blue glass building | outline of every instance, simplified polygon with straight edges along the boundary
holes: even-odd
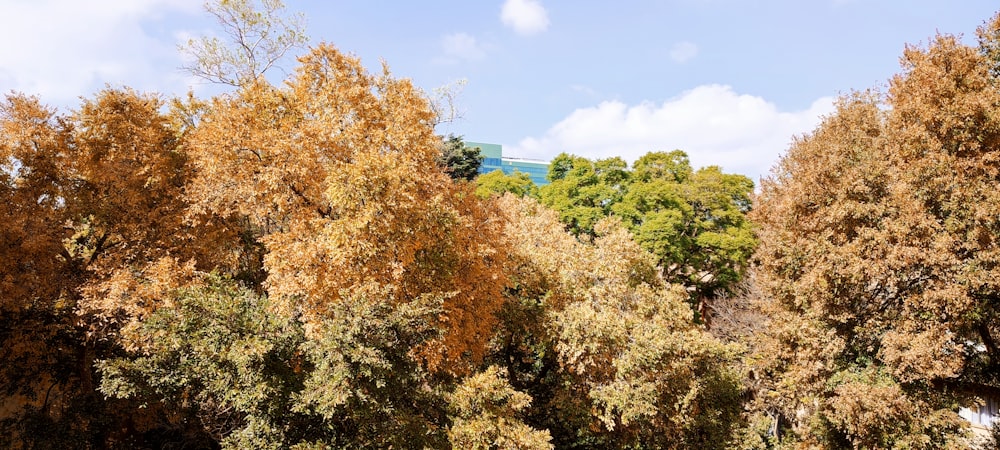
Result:
[[[502,145],[467,141],[464,143],[468,147],[478,147],[481,153],[485,158],[479,169],[479,174],[489,173],[499,169],[506,174],[512,174],[516,171],[526,173],[539,188],[549,183],[546,178],[549,164],[547,161],[527,159],[503,157]]]

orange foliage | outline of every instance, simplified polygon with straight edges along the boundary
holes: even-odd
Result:
[[[62,248],[62,239],[66,232],[62,226],[64,216],[59,204],[62,187],[60,170],[65,158],[66,136],[53,112],[40,104],[37,99],[19,95],[9,95],[0,107],[0,171],[0,214],[4,219],[0,229],[0,312],[7,310],[18,311],[40,300],[48,305],[61,295],[66,287],[65,277],[61,276],[63,263],[59,258]]]
[[[190,152],[198,173],[189,192],[195,211],[246,217],[260,229],[259,239],[266,247],[267,290],[286,310],[299,312],[308,325],[318,323],[328,311],[328,306],[346,295],[390,296],[394,303],[408,302],[427,295],[444,298],[440,322],[446,333],[434,347],[418,350],[432,367],[445,362],[449,370],[462,371],[462,363],[480,360],[502,298],[504,257],[499,239],[499,225],[466,188],[455,186],[437,166],[438,140],[432,129],[433,114],[425,98],[406,80],[392,79],[386,69],[380,77],[367,74],[357,59],[344,55],[331,46],[322,44],[300,60],[301,65],[285,89],[259,83],[244,87],[233,95],[216,99],[191,139]]]

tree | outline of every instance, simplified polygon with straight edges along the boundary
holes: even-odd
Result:
[[[623,191],[621,183],[627,176],[625,171],[626,163],[620,158],[614,158],[593,162],[585,158],[562,153],[556,156],[550,164],[548,178],[551,183],[540,189],[540,199],[543,204],[558,211],[562,220],[574,235],[594,236],[593,228],[600,219],[610,214],[611,206],[619,201]]]
[[[229,41],[228,43],[216,37],[202,37],[198,39],[191,39],[180,49],[191,58],[191,62],[181,68],[193,75],[211,82],[236,86],[245,85],[260,77],[284,58],[289,51],[305,44],[309,40],[304,32],[304,17],[300,15],[285,16],[284,3],[280,0],[210,0],[205,3],[205,10],[215,17]]]
[[[726,448],[740,422],[741,401],[738,377],[729,369],[735,353],[695,324],[683,289],[665,283],[655,265],[655,258],[639,246],[616,218],[604,219],[596,226],[593,242],[582,242],[567,232],[555,213],[531,199],[507,195],[498,200],[508,222],[506,233],[513,241],[512,253],[517,269],[512,275],[515,288],[510,291],[516,299],[505,312],[505,328],[496,341],[504,343],[497,348],[515,389],[524,389],[534,400],[527,424],[539,429],[549,429],[557,447],[586,446],[604,448]]]
[[[357,59],[345,55],[328,45],[321,45],[306,56],[285,89],[258,82],[240,89],[235,95],[216,99],[197,130],[192,133],[189,150],[198,173],[189,190],[196,211],[245,217],[262,232],[257,238],[266,248],[267,291],[275,301],[317,326],[340,299],[351,296],[386,296],[397,306],[425,296],[446,295],[439,325],[447,329],[440,341],[419,350],[431,365],[461,372],[480,358],[502,299],[504,253],[498,240],[499,224],[490,220],[491,212],[472,195],[470,186],[455,185],[435,164],[440,147],[431,127],[433,115],[426,101],[408,81],[392,79],[387,71],[377,78],[366,73]],[[322,335],[322,327],[308,327]]]
[[[0,369],[0,446],[62,446],[91,441],[87,421],[81,410],[95,406],[88,395],[87,376],[90,372],[78,353],[83,336],[73,311],[76,299],[74,289],[78,282],[66,261],[62,241],[70,235],[64,226],[67,214],[61,203],[67,183],[63,170],[70,146],[63,120],[36,98],[10,93],[0,105],[0,210],[4,218],[0,228],[0,354],[5,362]]]
[[[963,445],[961,425],[953,410],[974,385],[997,386],[998,280],[1000,265],[996,231],[1000,225],[1000,199],[997,195],[1000,95],[988,49],[965,46],[954,36],[936,36],[927,48],[906,47],[902,72],[891,79],[888,94],[858,93],[842,98],[835,111],[810,135],[798,139],[763,186],[753,217],[760,226],[761,245],[755,258],[770,324],[762,335],[756,370],[771,381],[761,394],[763,403],[778,410],[793,426],[787,438],[835,448],[883,447],[938,448]]]
[[[476,187],[475,194],[481,198],[487,198],[493,195],[502,195],[508,192],[517,196],[522,196],[538,197],[538,189],[528,174],[518,171],[510,175],[506,174],[500,170],[481,175],[475,179]]]
[[[159,442],[211,443],[232,447],[258,446],[329,445],[368,448],[446,445],[448,422],[445,394],[459,377],[477,370],[493,334],[506,283],[505,242],[491,205],[472,195],[471,186],[454,183],[434,164],[438,149],[428,104],[408,82],[367,74],[358,61],[324,45],[303,59],[296,76],[283,89],[258,80],[203,106],[196,122],[160,114],[156,100],[112,90],[85,104],[70,137],[77,151],[68,167],[80,176],[69,211],[82,218],[69,248],[87,262],[80,309],[102,341],[113,345],[115,352],[90,352],[85,367],[100,359],[101,389],[115,400],[131,405],[152,404],[142,427],[131,434],[155,433]],[[264,283],[240,276],[247,251],[261,258]],[[136,205],[132,216],[121,202]]]
[[[294,395],[301,391],[306,374],[302,369],[307,364],[299,350],[305,338],[301,325],[294,319],[268,313],[269,300],[217,275],[199,274],[188,284],[166,293],[167,302],[143,320],[135,331],[136,353],[98,361],[97,365],[102,375],[100,391],[111,397],[164,405],[167,412],[155,428],[161,446],[168,443],[179,446],[206,445],[214,442],[230,448],[259,448],[288,447],[308,438],[317,438],[308,431],[321,427],[323,420],[294,411]]]
[[[336,313],[322,324],[327,331],[318,339],[307,338],[302,323],[294,317],[276,312],[272,301],[216,274],[196,273],[190,282],[166,293],[167,302],[138,325],[136,341],[141,343],[132,354],[98,362],[103,377],[100,391],[114,397],[164,405],[167,412],[157,429],[162,441],[185,446],[211,441],[225,448],[287,448],[306,445],[347,446],[353,448],[381,448],[416,445],[439,448],[446,443],[443,394],[408,353],[411,348],[438,335],[433,321],[440,312],[440,301],[420,301],[397,307],[383,300],[367,297],[352,297],[332,306]],[[169,279],[157,284],[176,284]]]
[[[121,300],[133,293],[128,289],[143,272],[159,266],[167,254],[186,259],[214,253],[211,227],[202,227],[196,232],[183,221],[186,205],[181,194],[188,172],[171,119],[160,111],[162,104],[156,97],[127,90],[108,89],[83,102],[80,109],[67,116],[57,116],[26,96],[8,96],[2,125],[4,160],[9,162],[3,191],[10,214],[2,237],[11,241],[6,247],[3,290],[5,325],[2,335],[9,374],[3,384],[19,387],[5,393],[4,435],[34,445],[62,445],[67,442],[88,442],[95,447],[130,438],[128,421],[147,419],[149,414],[133,414],[126,402],[106,401],[96,391],[95,359],[119,352],[117,335],[123,326],[144,315],[152,306]],[[32,427],[47,429],[42,434]]]
[[[750,196],[754,185],[746,176],[723,173],[719,167],[713,166],[693,171],[686,154],[679,150],[668,152],[651,152],[638,159],[630,171],[621,158],[611,158],[592,162],[584,158],[561,154],[550,165],[549,177],[552,183],[540,189],[540,198],[545,205],[559,211],[561,219],[574,234],[593,236],[593,228],[600,219],[609,215],[620,217],[642,246],[654,254],[667,280],[685,285],[692,290],[692,297],[700,301],[725,292],[743,278],[750,255],[756,244],[746,213],[750,210]]]
[[[460,136],[449,135],[442,143],[442,148],[438,163],[452,179],[457,180],[473,181],[477,177],[479,169],[485,157],[481,154],[481,150],[477,147],[467,147]]]

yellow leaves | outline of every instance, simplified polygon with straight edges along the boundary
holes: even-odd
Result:
[[[706,398],[736,398],[736,380],[727,371],[726,362],[733,357],[733,351],[693,324],[693,314],[686,302],[687,294],[681,286],[667,286],[659,276],[652,255],[641,248],[617,219],[604,219],[595,226],[597,236],[592,243],[580,242],[566,231],[555,212],[542,207],[537,201],[508,195],[495,199],[507,218],[505,233],[511,242],[517,268],[513,276],[521,296],[543,302],[546,326],[553,334],[560,367],[573,381],[573,386],[588,397],[595,426],[626,437],[622,442],[639,442],[655,448],[680,448],[689,436],[714,435],[718,442],[726,442],[739,402],[707,405]],[[718,414],[712,417],[702,416],[701,411],[711,409]]]
[[[194,261],[181,262],[171,257],[164,257],[151,262],[143,267],[132,270],[115,270],[109,277],[91,282],[82,289],[85,300],[81,306],[81,313],[86,314],[105,324],[113,323],[121,327],[122,344],[129,350],[140,350],[148,343],[137,340],[137,332],[143,321],[161,307],[172,307],[172,299],[176,290],[190,285],[198,280]],[[91,325],[98,328],[98,322]]]
[[[49,109],[40,104],[37,98],[14,94],[9,94],[0,103],[0,217],[4,218],[0,230],[0,311],[17,311],[35,306],[45,308],[65,300],[71,277],[65,270],[65,259],[60,257],[62,242],[68,231],[64,229],[65,213],[60,204],[66,182],[62,173],[67,151],[67,134],[61,120]]]
[[[552,449],[550,433],[546,430],[534,430],[519,419],[518,415],[530,405],[531,397],[524,393],[514,390],[506,379],[507,373],[495,366],[491,366],[484,371],[467,377],[449,397],[449,403],[453,413],[453,423],[448,432],[449,440],[454,448],[466,450],[479,449]]]

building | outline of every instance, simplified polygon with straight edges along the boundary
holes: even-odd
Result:
[[[488,173],[499,170],[508,175],[518,171],[527,174],[535,184],[540,187],[548,184],[547,176],[549,163],[545,161],[528,159],[503,157],[502,145],[467,141],[464,143],[468,147],[478,147],[485,158],[479,169],[480,174]]]
[[[973,433],[975,439],[981,440],[985,439],[989,436],[991,427],[1000,426],[1000,389],[984,386],[977,386],[970,391],[978,398],[974,404],[959,408],[959,416],[966,420],[970,423]]]

